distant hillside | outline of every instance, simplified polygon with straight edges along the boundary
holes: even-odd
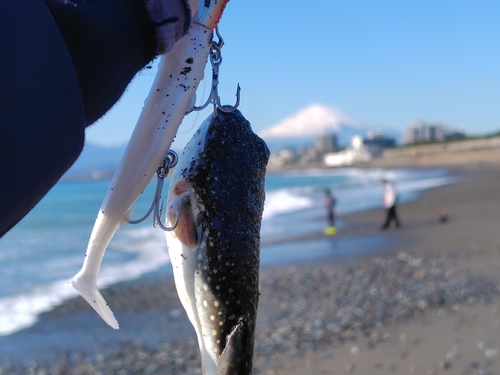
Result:
[[[88,143],[86,143],[80,156],[73,166],[69,169],[63,177],[65,179],[94,179],[111,178],[116,170],[127,145],[123,145],[114,147],[104,147]]]

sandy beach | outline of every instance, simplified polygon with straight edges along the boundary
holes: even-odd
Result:
[[[325,245],[328,255],[318,259],[262,268],[260,282],[261,297],[258,315],[254,364],[254,374],[465,374],[500,374],[500,166],[476,165],[452,167],[459,182],[427,191],[417,199],[399,206],[402,229],[379,230],[384,213],[382,208],[341,218],[343,225],[339,233],[326,241],[322,233],[311,234],[306,238],[294,238],[290,245],[316,241]],[[120,324],[120,331],[111,330],[80,298],[73,299],[43,315],[33,327],[0,338],[0,374],[201,374],[199,354],[195,334],[178,300],[169,270],[163,269],[137,281],[118,284],[104,291],[104,296],[111,305]],[[360,238],[376,238],[386,246],[370,256],[355,256],[360,249],[353,249],[353,256],[341,258],[335,255],[336,246]],[[445,209],[450,219],[442,224],[437,217]],[[352,241],[359,246],[372,246],[370,241]]]
[[[500,374],[500,362],[498,358],[500,347],[500,302],[498,295],[500,284],[500,193],[498,188],[500,181],[500,168],[491,168],[470,167],[456,170],[457,175],[465,177],[462,182],[428,191],[417,200],[403,205],[400,209],[404,227],[401,231],[393,232],[392,236],[403,236],[411,240],[410,244],[400,247],[395,253],[380,256],[378,260],[399,263],[399,267],[413,266],[412,278],[424,280],[431,274],[444,275],[444,280],[436,280],[435,291],[442,300],[434,305],[427,300],[420,300],[412,316],[380,325],[368,333],[319,350],[311,350],[301,359],[285,359],[282,367],[267,372],[277,374],[340,374],[344,373],[361,374]],[[378,224],[382,213],[374,211],[348,217],[351,231],[361,233]],[[403,305],[415,304],[414,291],[402,285],[393,296]],[[438,214],[445,208],[449,215],[449,222],[438,224]],[[355,267],[370,264],[373,260],[364,259],[351,262]],[[477,293],[466,294],[466,288],[478,287]],[[451,283],[461,291],[455,295],[449,288]],[[464,278],[470,278],[466,283]]]

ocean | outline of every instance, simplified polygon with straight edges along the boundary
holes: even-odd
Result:
[[[60,181],[24,219],[0,240],[0,335],[7,335],[36,323],[37,315],[78,294],[68,282],[81,269],[88,241],[96,215],[109,185],[110,181]],[[324,205],[324,188],[331,189],[337,201],[336,210],[338,217],[337,225],[342,232],[342,215],[381,207],[382,187],[379,180],[383,177],[394,182],[401,202],[416,199],[423,190],[455,182],[455,177],[440,169],[421,170],[411,169],[367,169],[346,168],[342,169],[317,169],[269,173],[266,178],[266,199],[261,232],[261,265],[289,262],[326,255],[323,246],[314,246],[318,241],[311,241],[309,248],[307,242],[283,244],[291,238],[321,232],[326,224]],[[98,280],[100,288],[120,281],[133,280],[153,272],[169,272],[169,260],[165,238],[163,231],[153,227],[151,218],[138,225],[126,225],[117,232],[105,255]],[[155,182],[153,180],[134,206],[133,219],[141,217],[148,210],[153,195]],[[350,246],[348,251],[357,251]],[[165,185],[164,196],[168,192]]]

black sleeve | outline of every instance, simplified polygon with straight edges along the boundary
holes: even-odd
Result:
[[[0,61],[0,237],[29,212],[77,159],[83,147],[85,127],[99,119],[117,102],[134,76],[159,53],[168,52],[187,31],[191,20],[187,0],[0,0],[0,50],[2,54]]]
[[[179,38],[187,33],[190,23],[190,12],[185,0],[44,0],[60,30],[75,68],[81,89],[84,103],[86,121],[89,126],[105,114],[119,99],[134,76],[160,53],[168,52]]]
[[[73,65],[57,26],[43,1],[29,0],[2,0],[0,7],[0,49],[2,56],[0,63],[0,237],[17,223],[48,191],[77,158],[83,148],[85,123],[82,97]]]

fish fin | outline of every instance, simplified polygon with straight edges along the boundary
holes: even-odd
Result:
[[[253,350],[248,346],[248,339],[250,331],[248,324],[248,319],[240,318],[238,323],[227,337],[226,345],[217,363],[217,368],[216,375],[226,375],[239,374],[241,375],[250,374],[252,365],[251,363],[252,357],[247,355],[249,350]]]
[[[172,209],[169,214],[171,222],[174,222],[174,218],[176,214],[178,215],[178,222],[176,227],[173,232],[182,243],[188,246],[195,246],[197,243],[197,229],[195,223],[190,197],[189,195],[185,195],[182,200],[176,208],[179,212],[177,213]]]
[[[112,312],[101,293],[100,293],[98,289],[95,281],[91,280],[83,274],[79,273],[70,281],[73,286],[81,295],[94,309],[108,325],[115,329],[119,329],[119,325]]]

